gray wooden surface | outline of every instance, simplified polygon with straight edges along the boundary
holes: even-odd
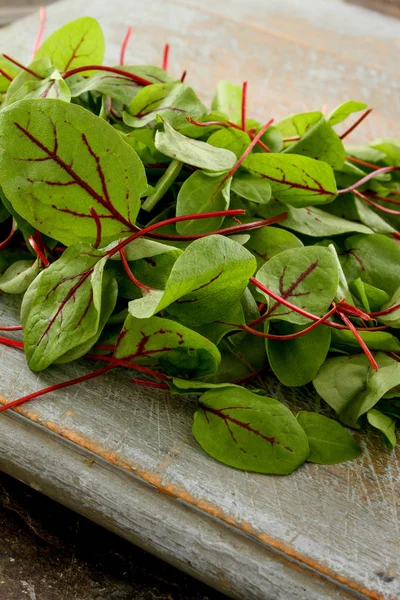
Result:
[[[400,597],[400,541],[399,522],[400,474],[398,450],[392,454],[385,451],[376,437],[362,438],[363,456],[353,463],[328,467],[307,465],[290,477],[269,477],[239,472],[214,462],[200,450],[191,437],[192,401],[135,389],[124,372],[114,372],[99,380],[42,399],[0,419],[0,467],[56,499],[236,598],[263,599],[307,599],[359,597],[390,599]],[[293,0],[243,3],[233,0],[228,4],[206,0],[200,6],[193,0],[155,0],[151,3],[115,1],[108,6],[87,0],[84,12],[100,19],[108,41],[107,62],[114,62],[127,25],[135,27],[126,61],[160,63],[164,41],[171,43],[171,69],[178,74],[187,67],[189,80],[208,100],[219,78],[248,79],[253,113],[262,120],[294,111],[317,108],[327,101],[331,108],[348,97],[368,101],[378,109],[361,136],[400,136],[399,96],[400,78],[398,63],[391,58],[399,39],[400,25],[392,19],[326,1],[300,3]],[[53,368],[39,375],[30,373],[19,351],[1,348],[0,392],[10,400],[32,390],[83,373],[91,366],[74,364]],[[0,43],[21,60],[29,58],[38,22],[30,18],[0,33]],[[49,7],[48,30],[82,13],[81,3],[74,0]],[[0,298],[0,322],[6,324],[18,320],[17,310],[11,298]],[[290,393],[292,405],[314,404],[315,397]],[[267,381],[271,395],[282,398],[282,390],[272,381]]]

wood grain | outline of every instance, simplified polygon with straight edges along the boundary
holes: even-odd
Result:
[[[234,598],[265,599],[309,599],[359,597],[389,600],[400,597],[400,467],[398,451],[388,454],[376,436],[362,436],[363,456],[355,462],[334,466],[305,465],[290,477],[269,477],[235,471],[212,460],[201,451],[190,434],[194,402],[133,388],[126,373],[116,371],[97,381],[43,398],[0,420],[0,466],[24,481],[39,485],[44,492],[217,587]],[[400,23],[356,8],[321,0],[317,3],[276,0],[228,3],[204,0],[200,8],[196,0],[153,0],[150,12],[144,3],[115,0],[110,6],[87,0],[84,12],[99,18],[108,41],[107,62],[115,62],[127,25],[134,25],[134,35],[128,48],[127,61],[160,64],[164,42],[171,43],[171,70],[177,75],[187,67],[190,81],[209,100],[218,79],[248,80],[253,112],[259,119],[318,107],[328,100],[331,108],[347,98],[363,99],[377,107],[366,128],[350,140],[354,142],[387,135],[400,136],[399,88],[400,75],[392,54],[399,43]],[[77,364],[54,367],[39,375],[28,372],[22,353],[1,347],[0,392],[9,399],[58,381],[81,375],[90,366]],[[2,32],[2,43],[21,59],[28,60],[37,25],[36,19],[28,19]],[[306,390],[284,390],[272,379],[267,380],[269,393],[295,407],[314,406],[318,400]],[[81,2],[73,0],[49,7],[48,30],[82,14]],[[15,300],[4,296],[0,300],[0,321],[6,325],[19,319]],[[89,454],[96,460],[91,470],[83,462]]]

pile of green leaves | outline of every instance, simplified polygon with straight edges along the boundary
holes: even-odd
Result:
[[[400,416],[400,253],[398,228],[400,211],[400,142],[384,138],[363,146],[343,146],[344,137],[371,112],[362,102],[348,101],[326,115],[319,111],[298,114],[264,126],[246,116],[246,87],[220,81],[210,111],[189,85],[169,75],[165,69],[149,65],[103,67],[104,39],[97,21],[85,17],[64,26],[42,44],[28,68],[4,54],[0,61],[0,228],[0,291],[21,296],[21,342],[3,336],[2,343],[24,348],[28,365],[34,371],[86,357],[106,364],[85,379],[122,366],[141,373],[134,383],[199,396],[192,432],[204,450],[227,465],[259,472],[289,474],[305,461],[330,464],[355,458],[361,451],[352,434],[336,421],[318,413],[301,411],[296,417],[287,406],[269,396],[262,375],[270,369],[283,386],[312,386],[346,426],[358,429],[369,425],[381,431],[389,447],[396,446],[395,425]],[[2,411],[41,394],[36,393],[2,406]],[[342,122],[350,116],[354,124],[344,131]]]

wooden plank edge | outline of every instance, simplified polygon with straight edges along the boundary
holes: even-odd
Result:
[[[7,450],[6,436],[14,440],[14,436],[1,433],[3,422],[0,418],[0,469],[16,477],[29,485],[37,464],[33,455],[42,451],[46,434],[53,445],[58,456],[62,455],[58,447],[61,439],[67,456],[72,452],[94,458],[98,467],[101,463],[106,470],[110,479],[110,490],[115,484],[112,480],[117,472],[129,475],[131,484],[137,493],[140,485],[145,489],[152,489],[159,498],[164,497],[170,508],[164,507],[167,512],[159,514],[169,514],[171,503],[176,505],[176,499],[191,510],[188,522],[197,514],[201,517],[203,525],[199,526],[199,535],[204,540],[204,519],[218,524],[218,530],[229,528],[236,541],[232,542],[235,549],[245,541],[253,547],[259,547],[258,559],[264,566],[267,557],[268,564],[281,563],[288,572],[278,582],[278,589],[282,590],[282,581],[287,579],[294,586],[304,587],[304,581],[299,584],[301,573],[307,582],[307,588],[310,594],[318,581],[323,582],[328,588],[324,592],[324,598],[329,599],[328,590],[340,589],[344,598],[360,598],[374,600],[393,600],[379,591],[369,589],[329,569],[324,565],[296,551],[285,543],[265,533],[256,531],[249,523],[237,522],[218,507],[194,497],[183,488],[164,481],[163,476],[154,474],[124,459],[117,453],[111,453],[104,447],[81,436],[75,431],[62,428],[58,425],[46,420],[42,420],[38,415],[24,407],[6,414],[9,429],[17,428],[17,422],[24,426],[37,441],[32,442],[29,454],[30,459],[23,476],[17,474],[21,468],[22,457],[19,453],[14,461]],[[149,545],[139,536],[133,536],[117,523],[109,524],[102,514],[98,514],[88,506],[85,512],[79,493],[72,504],[68,504],[58,490],[52,486],[49,477],[42,491],[47,495],[120,535],[128,540],[205,582],[233,598],[243,599],[243,594],[246,593],[246,599],[266,600],[265,589],[260,588],[260,595],[249,595],[248,590],[240,589],[240,594],[236,595],[232,590],[232,586],[213,577],[202,568],[203,560],[195,561],[190,559],[190,568],[185,560],[180,559],[175,563],[170,554],[161,553],[157,546]],[[225,571],[232,576],[236,572],[240,573],[243,566],[230,564]],[[164,527],[163,519],[158,518],[156,527],[162,532]],[[38,462],[46,466],[46,457],[51,455],[45,452]],[[213,554],[208,547],[204,552],[202,558],[208,562],[208,554]],[[288,573],[292,574],[297,571],[297,579],[292,581]],[[243,558],[248,550],[248,544],[243,548]],[[167,540],[174,534],[164,532]],[[59,478],[59,470],[52,475]],[[70,482],[71,489],[75,492],[74,484]],[[4,405],[5,401],[0,395],[0,402]],[[312,600],[313,595],[309,595],[307,600]],[[40,471],[34,477],[41,477]],[[218,564],[213,559],[211,565]],[[22,439],[16,434],[15,439]],[[71,451],[66,453],[66,446]],[[50,484],[52,491],[47,491]],[[292,595],[286,597],[296,598]]]

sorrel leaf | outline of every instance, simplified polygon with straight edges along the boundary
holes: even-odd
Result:
[[[69,88],[58,70],[54,70],[48,77],[42,80],[33,79],[23,84],[13,95],[8,104],[8,105],[23,99],[44,98],[52,98],[61,100],[65,102],[70,102],[71,96]]]
[[[373,233],[372,229],[360,223],[354,222],[348,220],[334,215],[312,206],[305,208],[298,208],[288,207],[288,217],[285,219],[284,226],[297,232],[313,237],[334,236],[354,232],[366,233],[367,234]]]
[[[97,226],[89,209],[95,208],[102,225],[102,245],[132,232],[140,203],[140,196],[146,186],[146,178],[143,166],[136,154],[110,125],[78,106],[55,100],[24,100],[2,111],[0,117],[0,140],[8,145],[0,150],[0,182],[7,197],[17,212],[38,229],[68,245],[78,241],[96,241]]]
[[[369,424],[380,431],[383,435],[385,441],[389,448],[392,449],[396,446],[396,419],[384,414],[379,411],[375,409],[372,409],[367,412],[367,419]]]
[[[387,293],[380,289],[367,283],[363,282],[361,278],[357,278],[352,283],[351,288],[352,292],[361,304],[362,306],[368,313],[372,311],[378,311],[386,306],[390,299],[389,295]],[[389,320],[393,319],[393,314],[388,316]],[[393,302],[393,304],[396,304],[396,296]],[[400,300],[400,293],[399,295],[399,302]]]
[[[327,119],[330,125],[333,126],[341,122],[349,117],[352,113],[358,112],[367,108],[367,105],[364,103],[356,101],[347,101],[340,105],[335,109],[328,115]]]
[[[220,81],[217,86],[217,90],[212,102],[212,110],[222,113],[231,121],[238,125],[241,120],[241,111],[242,91],[241,87],[237,86],[237,85],[227,81]]]
[[[30,304],[30,308],[26,307],[23,319],[25,350],[29,367],[35,371],[43,370],[66,352],[85,342],[98,332],[102,295],[102,283],[105,260],[102,252],[94,250],[89,244],[79,244],[66,250],[60,258],[40,274],[33,284],[35,292]]]
[[[376,405],[386,392],[400,384],[400,363],[384,353],[379,352],[374,356],[380,368],[377,372],[373,371],[367,357],[363,354],[330,358],[325,361],[313,382],[315,389],[320,395],[336,412],[343,423],[355,428],[359,428],[358,421],[360,417]]]
[[[321,326],[299,337],[288,340],[280,340],[266,339],[266,346],[269,363],[274,373],[281,383],[287,386],[300,386],[309,383],[317,374],[319,369],[324,362],[329,350],[331,339],[331,331],[329,327]],[[296,333],[302,330],[303,327],[289,323],[280,323],[279,326],[274,327],[273,334],[286,335]]]
[[[10,265],[0,278],[0,292],[12,294],[23,294],[38,274],[39,272],[39,260],[32,261],[30,260],[20,260]]]
[[[308,462],[312,462],[320,464],[336,464],[357,458],[361,452],[360,446],[348,431],[336,421],[317,413],[301,411],[297,415],[297,420],[307,435],[310,449],[310,453],[307,459]]]
[[[244,246],[253,253],[257,261],[258,270],[266,262],[276,255],[288,249],[304,247],[303,246],[302,242],[292,233],[283,229],[279,229],[272,226],[267,226],[251,232],[250,240]]]
[[[239,159],[251,142],[249,135],[245,132],[240,130],[229,127],[230,128],[223,128],[211,134],[211,135],[207,140],[207,144],[217,148],[226,149],[234,153],[237,159]]]
[[[283,154],[254,154],[247,157],[243,164],[250,173],[259,175],[270,183],[274,197],[294,207],[301,207],[319,204],[324,204],[333,200],[337,193],[336,185],[333,171],[329,165],[325,163],[306,156]]]
[[[339,280],[338,266],[334,257],[329,249],[318,246],[288,249],[272,257],[256,274],[256,279],[286,300],[299,307],[318,316],[323,316],[329,309],[331,303],[335,296]],[[301,325],[310,325],[310,320],[273,300],[272,299],[268,311],[268,318],[272,320],[282,320]]]
[[[67,71],[79,67],[91,65],[101,65],[104,55],[104,39],[102,31],[97,21],[90,17],[83,17],[68,23],[51,34],[43,43],[38,50],[35,56],[36,59],[48,57],[54,66],[61,71]]]
[[[162,84],[155,84],[143,88],[135,97],[129,106],[128,111],[123,114],[124,121],[129,127],[140,128],[155,121],[158,114],[172,126],[179,129],[187,124],[186,116],[189,115],[195,119],[199,119],[208,112],[191,87],[181,83],[164,83]]]
[[[359,333],[361,337],[366,343],[371,350],[378,350],[388,352],[400,352],[400,341],[393,334],[383,331],[363,331]],[[332,346],[337,349],[343,350],[351,354],[359,352],[359,345],[353,334],[347,330],[342,330],[332,329]]]
[[[292,472],[305,461],[309,453],[307,437],[293,415],[284,405],[269,397],[260,396],[240,387],[227,387],[227,388],[208,390],[199,399],[199,408],[194,416],[193,433],[196,439],[206,452],[218,460],[236,468],[271,474],[288,474]]]
[[[186,164],[191,165],[206,170],[214,172],[229,170],[235,164],[236,160],[235,154],[230,150],[213,146],[208,143],[192,139],[183,135],[177,131],[167,122],[163,121],[157,125],[154,141],[156,149],[163,154]]]
[[[207,339],[196,332],[172,320],[158,317],[152,317],[148,319],[137,319],[128,315],[118,340],[115,357],[142,364],[159,365],[172,376],[179,374],[189,378],[200,378],[215,372],[221,359],[217,347]]]
[[[270,183],[266,180],[255,176],[240,172],[232,178],[231,188],[232,192],[245,199],[258,204],[266,204],[271,199],[272,191]]]
[[[391,327],[396,328],[400,328],[400,308],[388,314],[378,317],[380,322]],[[381,306],[378,310],[382,309],[383,310],[391,307],[400,304],[400,286],[394,293],[391,299],[386,303]]]
[[[54,67],[49,58],[42,58],[35,60],[28,66],[28,70],[20,70],[17,75],[10,84],[8,88],[6,98],[4,102],[4,106],[8,106],[9,104],[13,103],[17,93],[28,83],[42,83],[42,81],[48,78],[54,71]]]
[[[225,210],[229,208],[231,179],[226,180],[226,174],[219,175],[203,172],[199,170],[193,173],[183,184],[180,189],[177,199],[176,212],[177,216]],[[181,235],[187,235],[205,233],[217,230],[222,225],[223,217],[212,218],[197,220],[193,220],[177,223],[176,230]]]

